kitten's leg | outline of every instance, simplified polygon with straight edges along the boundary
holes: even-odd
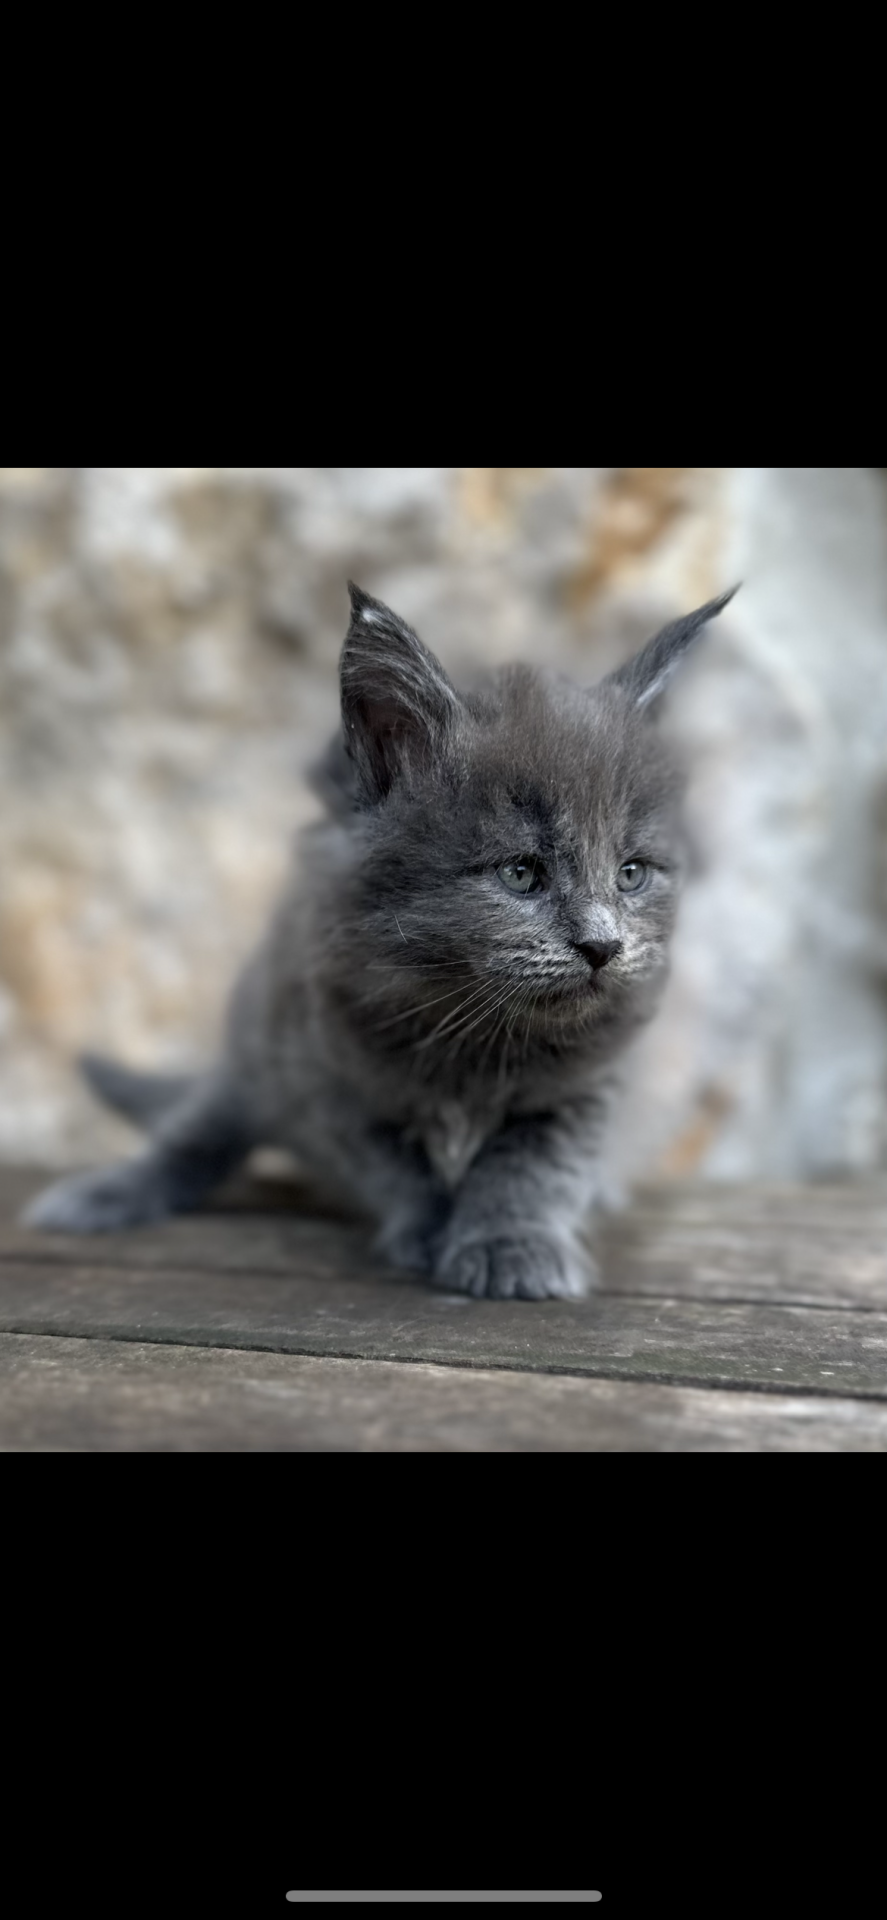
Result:
[[[594,1196],[595,1161],[607,1102],[603,1094],[567,1104],[551,1113],[511,1119],[486,1144],[472,1164],[455,1199],[451,1218],[436,1253],[433,1283],[479,1297],[582,1298],[595,1282],[594,1264],[581,1240],[581,1230]]]
[[[420,1144],[407,1140],[399,1128],[372,1124],[359,1136],[341,1144],[341,1169],[350,1189],[380,1222],[374,1243],[376,1252],[393,1266],[409,1270],[428,1272],[433,1268],[437,1247],[452,1208],[451,1196],[432,1169]]]
[[[124,1228],[195,1208],[242,1160],[257,1141],[235,1086],[221,1071],[198,1081],[159,1126],[150,1150],[131,1161],[99,1171],[61,1180],[43,1192],[28,1206],[23,1217],[25,1224],[42,1230],[75,1233],[94,1233]]]

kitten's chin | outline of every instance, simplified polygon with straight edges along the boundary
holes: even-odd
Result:
[[[544,999],[540,999],[534,1012],[542,1024],[562,1026],[581,1022],[602,1009],[608,997],[603,983],[590,979],[566,981],[548,990]]]

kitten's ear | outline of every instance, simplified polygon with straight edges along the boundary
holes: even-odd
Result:
[[[618,685],[627,693],[636,707],[642,709],[649,707],[661,693],[692,643],[705,625],[727,605],[739,588],[735,587],[724,594],[663,628],[639,653],[607,677],[603,684]]]
[[[405,764],[420,764],[442,746],[461,702],[441,665],[407,625],[385,605],[349,582],[352,616],[340,663],[342,717],[346,744],[369,798],[382,799]]]

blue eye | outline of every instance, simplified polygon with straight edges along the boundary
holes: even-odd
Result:
[[[544,883],[543,870],[534,858],[516,858],[497,868],[497,875],[506,887],[514,893],[525,895],[543,890]]]
[[[629,861],[620,868],[617,878],[617,885],[621,891],[629,893],[636,893],[642,890],[647,883],[651,870],[647,864],[641,861]]]

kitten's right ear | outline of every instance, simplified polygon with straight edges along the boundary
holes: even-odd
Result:
[[[368,799],[383,799],[400,771],[410,765],[421,765],[442,746],[459,708],[459,697],[441,666],[408,625],[386,606],[349,582],[352,616],[340,663],[342,717],[345,743]]]
[[[666,626],[635,656],[608,676],[603,684],[617,685],[625,691],[638,709],[648,709],[656,701],[690,646],[709,621],[722,611],[739,589],[734,588]]]

